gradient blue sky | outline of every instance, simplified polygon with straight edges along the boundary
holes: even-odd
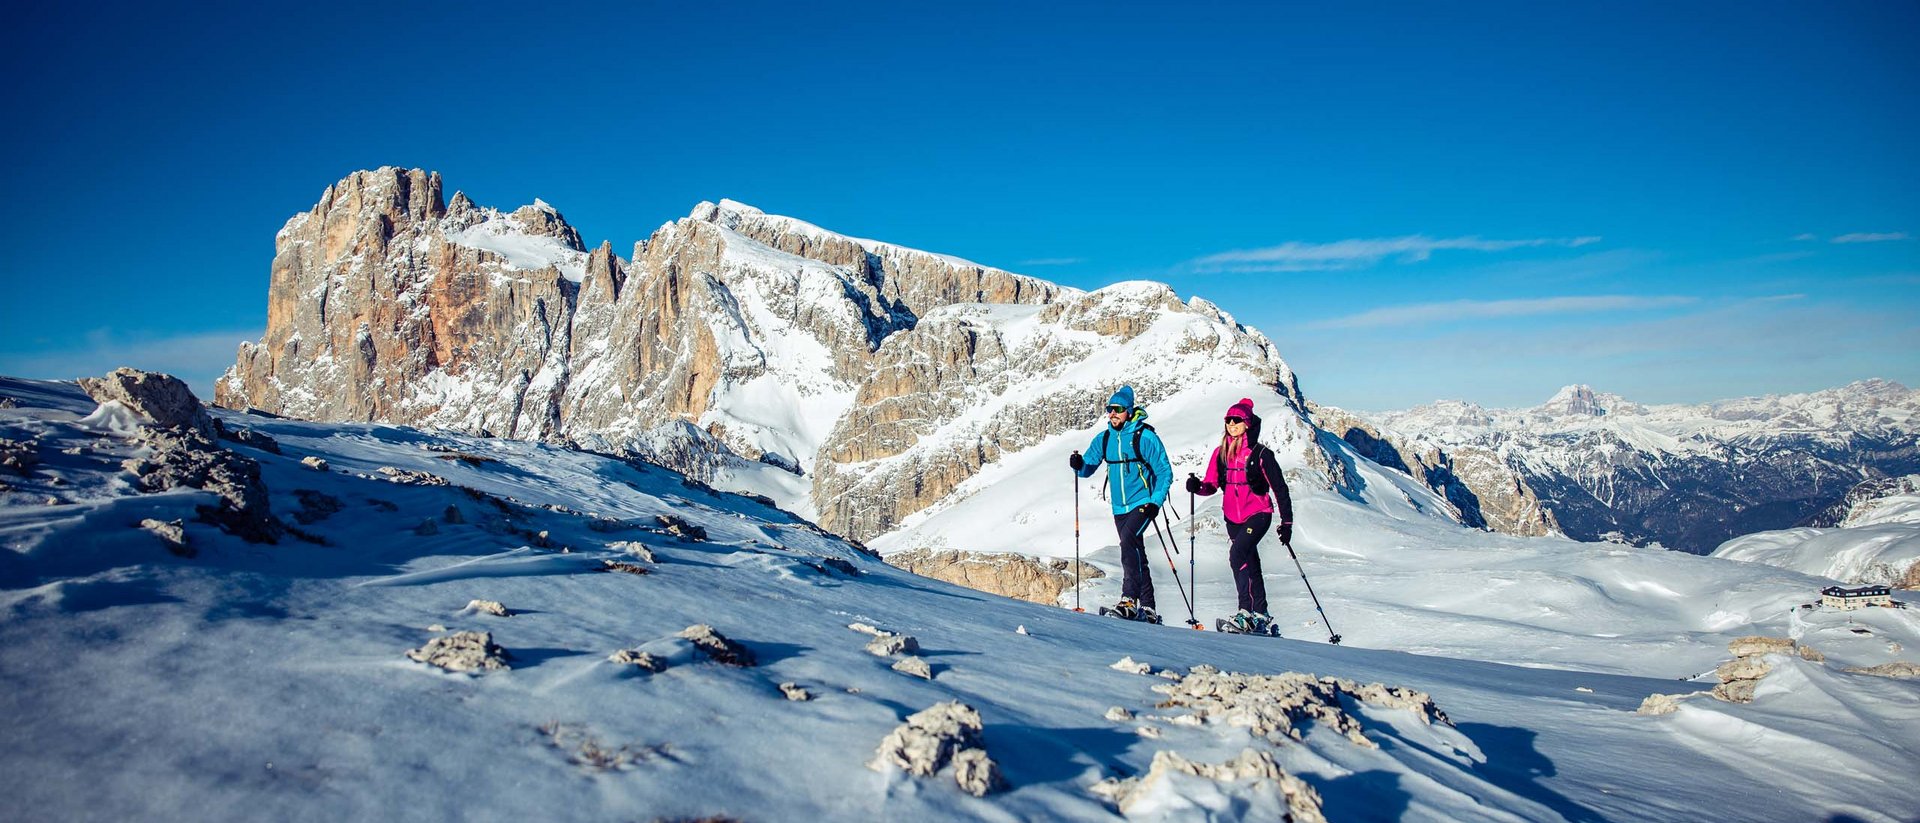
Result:
[[[509,209],[541,197],[561,210],[591,246],[610,239],[619,252],[700,201],[728,197],[847,233],[952,254],[1084,288],[1150,278],[1215,301],[1275,340],[1313,400],[1356,409],[1389,409],[1450,397],[1496,406],[1532,405],[1576,381],[1652,403],[1819,389],[1873,376],[1920,384],[1920,3],[1556,4],[1268,4],[1161,7],[1110,3],[634,4],[613,13],[591,5],[408,2],[374,4],[32,4],[13,9],[0,41],[6,77],[5,176],[0,181],[0,373],[67,378],[125,364],[176,371],[205,393],[240,341],[261,333],[274,231],[348,172],[385,165],[430,168],[481,204]]]

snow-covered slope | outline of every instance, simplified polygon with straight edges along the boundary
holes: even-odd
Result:
[[[1734,535],[1795,524],[1833,502],[1860,480],[1920,470],[1920,393],[1885,380],[1868,380],[1814,393],[1747,398],[1692,405],[1643,405],[1583,386],[1569,386],[1541,406],[1516,410],[1489,409],[1456,400],[1372,416],[1399,440],[1433,450],[1492,453],[1538,495],[1567,534],[1584,540],[1612,539],[1705,553]],[[1511,484],[1509,476],[1489,475],[1488,483]]]
[[[1772,565],[1847,583],[1892,585],[1907,588],[1920,588],[1920,474],[1864,483],[1852,493],[1836,528],[1805,527],[1748,534],[1726,542],[1712,552],[1714,557]],[[1864,490],[1878,491],[1873,494],[1859,494]]]
[[[1116,819],[1116,807],[1093,789],[1105,779],[1149,775],[1173,753],[1204,764],[1262,755],[1313,790],[1328,820],[1909,820],[1920,814],[1920,792],[1906,774],[1920,752],[1912,682],[1845,672],[1920,646],[1910,612],[1789,612],[1819,581],[1779,569],[1664,553],[1487,535],[1337,495],[1306,495],[1300,557],[1348,644],[1319,643],[1286,559],[1268,547],[1268,584],[1293,622],[1278,641],[1133,624],[998,598],[909,576],[758,502],[710,491],[671,471],[552,446],[367,424],[317,424],[217,412],[224,424],[273,436],[283,454],[232,446],[259,463],[275,512],[324,543],[247,544],[192,519],[209,492],[137,493],[119,466],[134,448],[123,436],[81,425],[94,406],[70,385],[1,379],[0,437],[34,455],[0,493],[1,790],[19,819],[990,819]],[[1438,723],[1358,689],[1290,737],[1251,735],[1246,725],[1155,689],[1174,681],[1109,668],[1124,655],[1193,687],[1213,682],[1203,666],[1264,675],[1294,671],[1425,690],[1450,720]],[[928,778],[866,764],[906,716],[951,699],[979,710],[982,742],[1006,786],[978,799],[957,788],[951,766]],[[1723,660],[1725,639],[1750,632],[1789,634],[1827,654],[1826,664],[1776,654],[1750,705],[1695,698],[1663,717],[1633,714],[1646,695],[1699,687],[1673,680]],[[1285,805],[1279,782],[1158,773],[1126,801],[1131,819],[1277,819]],[[410,661],[404,653],[455,630],[489,631],[513,668],[469,676]],[[931,679],[894,672],[852,622],[915,635]],[[704,622],[751,651],[758,665],[736,668],[706,659],[676,633]],[[182,518],[194,557],[173,556],[137,522]],[[982,534],[1010,527],[976,502],[927,519],[974,517]],[[672,664],[654,674],[607,657],[636,647]],[[691,541],[656,530],[664,514],[706,533]],[[1226,600],[1218,576],[1201,575],[1202,604]],[[609,559],[638,565],[650,574],[597,573]],[[466,609],[472,599],[499,601],[511,617]],[[1362,468],[1362,495],[1392,486]],[[1015,473],[1049,487],[1066,471]],[[1202,567],[1220,564],[1218,546],[1201,541]],[[788,701],[783,683],[807,690],[811,700]]]

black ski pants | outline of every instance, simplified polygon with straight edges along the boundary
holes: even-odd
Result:
[[[1263,512],[1250,517],[1245,523],[1228,523],[1228,531],[1231,543],[1229,558],[1236,584],[1238,608],[1261,614],[1268,614],[1268,603],[1264,587],[1263,574],[1257,544],[1271,527],[1272,513]]]
[[[1152,526],[1153,517],[1144,505],[1114,517],[1119,539],[1121,561],[1123,566],[1122,596],[1133,600],[1140,605],[1157,609],[1153,585],[1145,552],[1144,532]]]

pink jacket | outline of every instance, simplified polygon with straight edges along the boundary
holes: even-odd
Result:
[[[1246,481],[1248,459],[1244,445],[1239,454],[1225,466],[1225,478],[1220,477],[1222,462],[1220,448],[1217,446],[1209,460],[1201,492],[1203,496],[1210,495],[1217,490],[1224,490],[1223,513],[1230,522],[1243,523],[1257,514],[1275,511],[1270,495],[1255,495],[1249,488]],[[1261,453],[1261,463],[1272,495],[1281,498],[1283,508],[1280,521],[1290,522],[1292,518],[1291,503],[1284,477],[1279,471],[1271,452],[1263,449]]]

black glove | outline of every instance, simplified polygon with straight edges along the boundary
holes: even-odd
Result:
[[[1270,487],[1264,475],[1256,466],[1249,469],[1247,476],[1247,482],[1249,489],[1255,496],[1264,497],[1269,493]]]
[[[1290,546],[1292,534],[1292,524],[1288,522],[1283,522],[1279,527],[1278,531],[1280,542],[1286,545]]]
[[[1150,521],[1156,519],[1161,510],[1161,506],[1157,504],[1149,502],[1136,509],[1136,511],[1143,511],[1147,514]]]
[[[1191,494],[1200,494],[1203,487],[1202,481],[1195,475],[1190,473],[1185,483],[1186,490]]]
[[[1070,455],[1069,464],[1072,469],[1077,472],[1082,470],[1085,464],[1085,461],[1079,452],[1075,451]]]

